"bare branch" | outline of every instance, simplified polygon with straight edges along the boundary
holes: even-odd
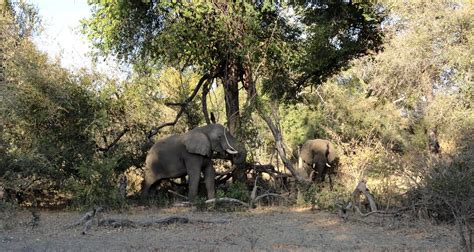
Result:
[[[189,200],[188,197],[187,197],[176,192],[171,190],[168,190],[168,192],[181,198],[185,200]]]
[[[307,181],[299,175],[296,171],[291,163],[286,157],[286,152],[281,133],[278,128],[274,123],[271,118],[262,111],[261,108],[257,108],[259,109],[259,114],[261,117],[267,124],[271,131],[273,136],[274,136],[275,142],[277,149],[277,151],[285,166],[295,178],[299,181]]]
[[[130,129],[127,125],[117,136],[110,144],[105,147],[101,147],[96,144],[96,147],[98,151],[106,152],[108,151],[115,146],[118,142]],[[106,138],[104,135],[104,140],[105,142]]]
[[[164,104],[167,106],[185,106],[185,103],[179,102],[168,102]]]
[[[210,76],[209,74],[205,74],[205,75],[201,77],[191,95],[187,98],[181,103],[168,103],[168,104],[181,107],[177,114],[175,118],[172,122],[168,122],[161,125],[150,130],[148,134],[147,133],[147,138],[150,139],[158,133],[162,128],[175,125],[184,112],[189,103],[192,101],[197,94],[199,90],[203,84]]]

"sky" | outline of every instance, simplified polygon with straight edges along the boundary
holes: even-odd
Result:
[[[42,18],[42,22],[44,29],[38,36],[34,38],[34,42],[40,50],[48,53],[51,59],[60,58],[62,66],[74,71],[84,67],[88,69],[92,68],[92,60],[89,54],[91,51],[90,45],[85,36],[80,33],[80,20],[90,16],[90,8],[87,4],[87,0],[30,0],[30,2],[37,6],[40,14]],[[97,66],[98,70],[108,73],[120,78],[124,77],[125,73],[121,72],[113,60],[107,60],[106,62],[102,62]]]

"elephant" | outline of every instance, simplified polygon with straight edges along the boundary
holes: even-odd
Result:
[[[330,175],[335,172],[339,164],[339,158],[337,154],[336,150],[334,146],[330,141],[322,139],[314,139],[310,140],[307,140],[304,144],[300,146],[299,150],[298,161],[298,172],[304,175],[312,181],[323,182],[325,179],[326,173],[329,178],[330,186],[332,189],[332,180]]]
[[[203,174],[207,192],[208,199],[215,198],[215,170],[213,166],[212,158],[217,156],[222,157],[226,157],[232,160],[234,164],[244,164],[246,157],[246,150],[229,132],[223,125],[217,124],[211,124],[204,126],[195,128],[185,133],[177,135],[173,135],[160,139],[152,146],[147,155],[145,163],[145,174],[142,186],[142,197],[147,197],[151,186],[163,179],[174,178],[181,178],[188,175],[188,198],[192,203],[196,198],[202,171]]]

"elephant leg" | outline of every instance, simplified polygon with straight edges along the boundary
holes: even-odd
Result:
[[[188,187],[188,197],[189,201],[193,202],[196,198],[198,190],[201,173],[202,161],[202,157],[191,157],[185,160],[186,169],[189,176]]]
[[[206,167],[205,167],[203,172],[204,174],[205,182],[207,193],[208,199],[212,199],[215,198],[215,171],[213,166],[212,159]]]

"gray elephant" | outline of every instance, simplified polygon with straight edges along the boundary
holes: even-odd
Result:
[[[188,197],[191,202],[194,201],[197,195],[199,182],[202,172],[204,176],[208,199],[215,198],[215,171],[212,160],[213,156],[226,157],[232,160],[234,164],[244,164],[246,157],[246,153],[245,149],[228,131],[225,127],[219,124],[211,124],[206,126],[195,128],[183,134],[168,136],[157,141],[148,152],[145,165],[145,175],[142,188],[142,196],[147,196],[150,188],[153,184],[158,183],[162,179],[173,178],[177,178],[189,175],[188,184],[189,189]]]
[[[324,182],[326,174],[327,174],[329,178],[330,186],[332,189],[332,180],[330,175],[335,172],[337,167],[339,164],[339,158],[333,144],[327,140],[321,139],[315,139],[311,140],[307,140],[299,149],[298,162],[298,172],[301,174],[306,176],[313,181]]]

